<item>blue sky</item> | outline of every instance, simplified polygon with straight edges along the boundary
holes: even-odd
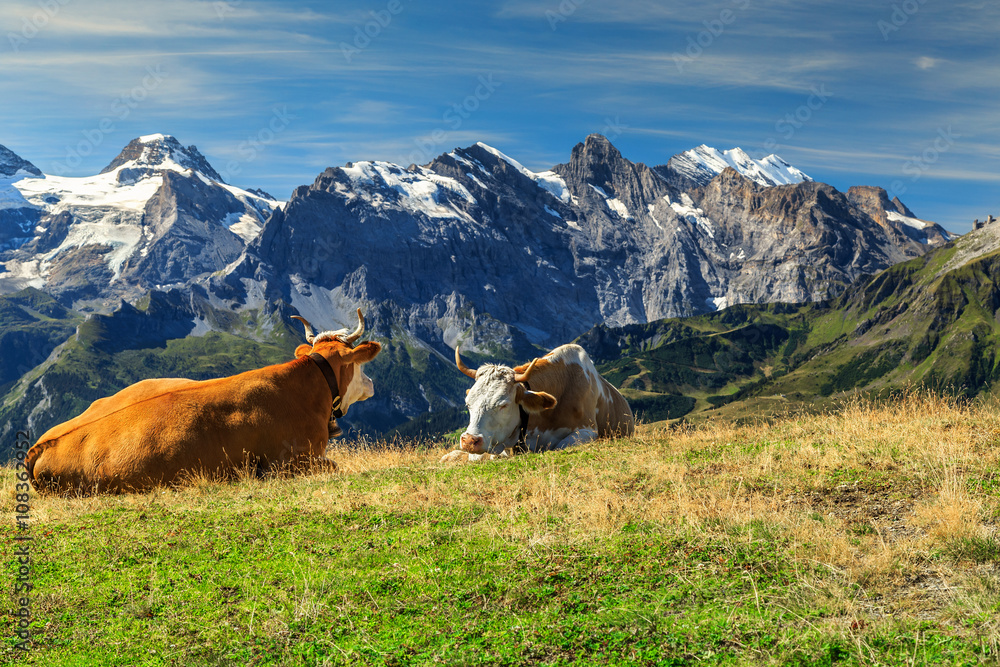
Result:
[[[135,136],[161,132],[198,146],[217,170],[238,186],[263,188],[283,200],[326,167],[369,158],[422,163],[455,147],[485,141],[539,171],[567,160],[573,146],[594,131],[606,134],[628,159],[654,165],[703,142],[721,149],[737,146],[758,157],[773,151],[815,178],[843,190],[855,184],[879,185],[896,194],[919,215],[961,233],[969,230],[973,218],[1000,214],[1000,7],[994,0],[840,0],[834,1],[746,0],[570,0],[290,2],[247,0],[5,0],[0,9],[1,143],[49,173],[96,174]]]

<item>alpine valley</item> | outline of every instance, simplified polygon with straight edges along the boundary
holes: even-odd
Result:
[[[289,359],[303,332],[289,316],[299,313],[321,329],[354,325],[354,309],[363,308],[371,335],[386,345],[370,368],[377,394],[344,418],[349,435],[448,431],[462,423],[461,406],[468,380],[453,365],[456,344],[471,363],[523,361],[577,338],[649,420],[796,400],[805,403],[860,388],[882,389],[912,380],[977,394],[996,380],[997,307],[997,232],[991,225],[961,238],[918,216],[879,187],[857,186],[842,194],[773,155],[756,160],[742,151],[698,146],[654,167],[629,161],[601,134],[574,146],[567,162],[538,173],[482,142],[451,151],[420,167],[365,160],[327,169],[284,201],[227,184],[197,149],[156,133],[133,140],[97,176],[47,176],[28,161],[0,146],[0,420],[4,435],[29,428],[35,435],[83,410],[93,401],[146,377],[211,378]]]

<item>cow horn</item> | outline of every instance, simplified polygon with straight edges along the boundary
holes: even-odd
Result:
[[[527,368],[523,373],[519,374],[515,374],[515,381],[521,383],[527,382],[530,375],[535,366],[539,359],[535,357],[531,362]]]
[[[462,361],[460,357],[460,350],[458,345],[456,345],[455,352],[455,359],[457,368],[464,374],[471,378],[471,379],[475,380],[477,375],[477,371],[468,368]]]
[[[290,318],[298,320],[304,325],[306,341],[311,345],[315,338],[315,334],[312,328],[310,323],[304,318],[300,316],[295,315]]]
[[[354,332],[343,337],[342,340],[346,343],[351,344],[361,337],[365,329],[365,321],[360,308],[358,308],[357,313],[359,321],[358,325]]]

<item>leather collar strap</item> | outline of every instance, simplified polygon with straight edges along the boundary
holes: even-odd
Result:
[[[517,452],[528,450],[525,445],[527,428],[529,416],[521,404],[519,402],[518,406],[520,418],[519,433],[518,441],[515,450]],[[530,387],[526,381],[522,383],[526,391],[530,391]]]
[[[341,418],[345,415],[341,409],[342,401],[336,377],[332,368],[327,360],[321,355],[317,353],[312,353],[307,356],[317,365],[323,374],[329,386],[333,399],[333,408],[332,415],[336,418]]]

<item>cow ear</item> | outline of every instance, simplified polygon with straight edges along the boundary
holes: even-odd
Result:
[[[523,391],[523,393],[519,392],[517,400],[528,413],[538,413],[555,407],[557,403],[556,398],[549,394],[544,392]]]
[[[344,362],[362,364],[369,362],[377,356],[381,349],[381,344],[376,341],[370,341],[360,344],[356,347],[348,354],[344,356]]]
[[[302,344],[297,346],[294,353],[295,358],[297,359],[310,354],[312,350],[312,346],[307,344]]]

